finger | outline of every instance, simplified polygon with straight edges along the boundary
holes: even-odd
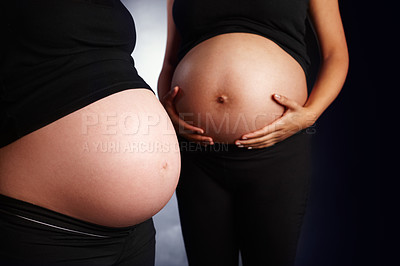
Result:
[[[273,96],[274,100],[278,102],[279,104],[288,108],[289,109],[295,110],[301,107],[298,103],[293,100],[290,99],[284,96],[278,94],[274,94]]]
[[[174,99],[178,93],[179,89],[179,87],[177,86],[173,87],[163,98],[163,102],[168,102],[172,103],[174,100]]]
[[[203,129],[192,125],[188,123],[182,119],[180,117],[173,105],[169,105],[165,107],[165,108],[176,130],[183,131],[187,130],[190,131],[195,132],[199,134],[203,134],[204,132],[204,130]]]
[[[213,139],[210,137],[196,134],[184,133],[180,135],[190,141],[204,143],[210,144],[214,144]]]
[[[238,147],[244,148],[248,148],[250,147],[254,148],[258,147],[263,146],[266,144],[275,143],[279,142],[279,136],[275,136],[277,137],[261,139],[256,139],[257,141],[250,142],[244,143],[241,141],[238,145],[237,143]]]
[[[274,127],[271,126],[272,124],[269,125],[264,127],[260,129],[250,133],[247,133],[244,135],[242,137],[239,141],[246,140],[253,138],[259,138],[268,134],[272,132],[273,132]]]
[[[260,137],[243,140],[243,139],[235,141],[235,144],[238,145],[247,146],[256,145],[264,142],[269,141],[278,137],[278,132],[273,132],[275,133],[268,134]]]
[[[260,129],[253,132],[244,134],[240,140],[238,141],[254,138],[258,138],[272,133],[277,131],[281,130],[281,129],[283,125],[281,119],[281,117],[270,124]]]
[[[274,146],[274,144],[263,144],[263,145],[255,147],[251,147],[250,149],[259,149],[268,148]]]
[[[170,90],[165,96],[164,99],[167,106],[165,108],[170,116],[175,126],[177,125],[179,130],[186,130],[198,133],[199,134],[203,134],[204,132],[205,131],[201,128],[191,125],[180,118],[173,104],[173,102],[180,88],[176,86]]]
[[[275,146],[274,145],[279,142],[278,140],[274,139],[270,140],[264,142],[262,142],[255,144],[241,147],[244,149],[259,149],[269,147]]]
[[[249,145],[253,148],[268,147],[270,147],[278,143],[283,141],[293,135],[291,135],[291,134],[289,135],[279,135],[274,138],[271,139],[264,142],[252,145]]]
[[[258,149],[262,148],[271,147],[275,145],[275,144],[279,142],[279,141],[274,139],[274,140],[267,141],[262,143],[260,143],[256,145],[252,145],[251,148],[254,149]]]
[[[214,143],[212,142],[198,142],[199,144],[206,147],[210,145],[214,145]]]
[[[172,119],[175,125],[176,124],[178,126],[178,130],[181,131],[189,131],[194,132],[198,134],[204,134],[204,130],[203,129],[192,125],[188,123],[179,117],[179,115],[175,114],[177,115],[173,115],[173,120],[171,117],[171,121]]]

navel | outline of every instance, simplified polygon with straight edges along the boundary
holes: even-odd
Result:
[[[227,102],[228,98],[226,95],[222,95],[217,97],[217,102],[223,104],[223,103]]]

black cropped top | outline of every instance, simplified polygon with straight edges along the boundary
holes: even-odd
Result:
[[[136,42],[135,25],[130,13],[119,0],[12,0],[0,2],[0,26],[2,41],[0,45],[0,148],[23,136],[91,103],[116,92],[131,88],[152,88],[137,74],[131,54]]]
[[[305,38],[306,28],[306,21],[308,13],[309,0],[174,0],[173,13],[174,21],[182,39],[181,46],[178,55],[180,61],[193,47],[205,40],[225,33],[240,32],[257,34],[265,37],[273,41],[277,44],[295,59],[302,67],[306,74],[310,64],[310,60],[307,54]]]

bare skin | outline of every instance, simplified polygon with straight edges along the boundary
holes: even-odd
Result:
[[[305,85],[304,74],[299,67],[296,71],[295,61],[265,37],[263,42],[249,34],[228,34],[219,36],[204,42],[191,50],[181,62],[177,65],[177,51],[181,40],[171,16],[173,0],[169,0],[168,40],[163,68],[159,80],[158,94],[178,133],[189,140],[209,144],[219,141],[233,142],[241,148],[263,148],[271,146],[291,136],[300,130],[313,124],[338,95],[346,78],[348,67],[348,51],[337,1],[325,0],[310,0],[310,16],[314,25],[321,50],[322,61],[318,77],[308,98],[304,91]],[[235,119],[238,114],[243,113],[250,116],[242,123],[255,126],[245,132],[246,127],[239,126],[232,132],[235,127],[213,131],[210,127],[206,128],[201,114],[211,113],[212,120],[222,122],[226,112]],[[244,57],[224,55],[224,49],[230,48],[229,52],[241,51],[244,42],[248,48]],[[259,111],[270,118],[258,123],[253,122]],[[190,120],[180,115],[182,111],[193,114]],[[198,64],[202,65],[203,69],[190,68]],[[246,57],[252,57],[254,64],[250,64]],[[234,100],[227,103],[223,96]],[[230,106],[221,111],[221,105]],[[289,71],[285,71],[285,67],[292,67]],[[194,104],[195,100],[202,104]]]
[[[169,201],[176,187],[180,169],[180,156],[173,127],[164,109],[152,92],[144,89],[135,89],[120,92],[106,97],[60,119],[0,149],[0,193],[4,195],[25,201],[86,221],[112,227],[121,227],[133,225],[148,219],[156,213]]]
[[[178,86],[180,91],[175,100],[175,106],[182,119],[204,129],[204,135],[211,137],[214,142],[232,143],[246,133],[257,130],[279,118],[285,109],[270,97],[275,92],[288,95],[302,106],[307,98],[307,90],[304,72],[299,64],[276,44],[265,38],[257,35],[244,33],[232,33],[220,35],[205,41],[191,50],[177,66],[172,81],[172,87]]]

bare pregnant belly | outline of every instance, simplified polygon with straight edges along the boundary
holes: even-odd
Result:
[[[244,134],[262,128],[283,115],[284,108],[273,100],[272,96],[276,93],[283,95],[296,101],[301,105],[305,103],[307,96],[306,78],[303,70],[297,61],[276,44],[268,39],[257,35],[245,33],[231,33],[217,36],[203,42],[192,49],[181,61],[177,67],[173,77],[172,86],[177,86],[181,88],[176,100],[176,107],[181,117],[186,121],[204,129],[206,135],[211,136],[215,142],[232,143]]]
[[[32,203],[80,219],[102,225],[114,227],[130,226],[148,219],[160,210],[172,196],[177,183],[180,170],[180,158],[176,136],[167,114],[151,90],[135,89],[120,92],[102,99],[52,123],[22,138],[0,150],[0,193],[12,197]]]

